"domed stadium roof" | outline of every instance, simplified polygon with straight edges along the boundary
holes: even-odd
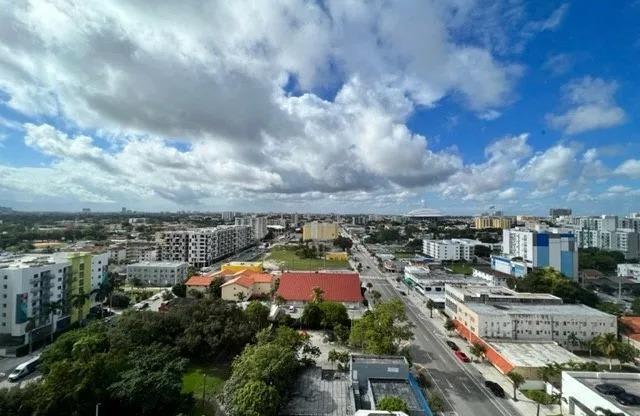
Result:
[[[420,208],[411,211],[405,214],[406,217],[423,218],[436,217],[440,217],[444,215],[439,211],[435,209],[429,208]]]

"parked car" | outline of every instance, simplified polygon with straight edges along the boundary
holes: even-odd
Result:
[[[628,406],[632,406],[639,405],[640,403],[640,396],[638,396],[634,394],[624,392],[619,394],[615,395],[616,400],[623,405]]]
[[[447,339],[446,344],[454,351],[458,351],[459,349],[459,348],[455,342],[448,340]]]
[[[404,296],[408,295],[405,293],[407,292],[402,291],[399,291],[400,294]]]
[[[610,395],[618,395],[624,393],[625,393],[625,389],[618,385],[610,383],[602,383],[604,384],[599,384],[595,386],[595,389],[599,392],[603,394]]]
[[[485,382],[485,386],[497,397],[503,398],[505,397],[505,393],[502,387],[497,383],[487,380]]]
[[[40,361],[40,356],[38,355],[29,360],[22,363],[18,365],[8,377],[8,382],[17,382],[22,378],[35,371]]]
[[[464,352],[460,351],[454,351],[454,355],[461,361],[467,363],[471,361],[470,359]]]

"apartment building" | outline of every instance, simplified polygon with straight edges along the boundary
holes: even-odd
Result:
[[[309,241],[313,240],[318,241],[327,241],[334,240],[338,235],[338,224],[331,222],[322,222],[314,221],[303,224],[303,241]]]
[[[605,250],[611,250],[623,252],[626,259],[635,259],[640,257],[640,233],[636,232],[633,228],[618,228],[611,231],[603,231],[595,229],[579,229],[575,230],[576,240],[579,248],[597,248]]]
[[[267,226],[268,224],[267,217],[261,216],[252,216],[248,217],[235,217],[235,225],[244,225],[252,227],[254,238],[259,241],[263,239],[267,235],[268,231]]]
[[[585,305],[563,304],[561,299],[549,294],[521,293],[502,287],[472,286],[459,287],[447,285],[445,289],[445,310],[447,314],[476,336],[483,339],[503,339],[525,341],[553,341],[568,347],[573,333],[579,341],[588,341],[601,334],[616,333],[617,329],[616,317]]]
[[[516,228],[503,231],[503,242],[502,251],[504,256],[521,258],[528,266],[540,268],[551,267],[572,279],[578,279],[578,250],[574,235],[570,233],[547,231],[535,231],[524,228]]]
[[[551,208],[549,211],[549,215],[551,218],[555,218],[563,216],[571,216],[573,211],[569,208]]]
[[[141,262],[133,264],[127,266],[126,272],[127,276],[127,281],[131,283],[134,279],[146,285],[153,286],[171,286],[184,281],[187,277],[189,264],[185,262],[157,261],[152,262]]]
[[[216,260],[232,254],[249,246],[255,242],[252,227],[247,225],[223,225],[217,227],[163,232],[158,236],[160,257],[160,261],[170,261],[187,262],[192,266],[199,268],[209,266]]]
[[[8,351],[1,346],[24,344],[28,342],[28,335],[32,321],[34,341],[45,337],[70,323],[68,315],[71,305],[69,299],[69,277],[71,265],[67,259],[57,259],[47,255],[24,255],[22,256],[8,256],[0,258],[0,351]],[[55,302],[63,307],[52,312],[48,307]]]
[[[452,240],[435,240],[425,239],[423,242],[423,254],[432,258],[435,260],[441,261],[470,260],[473,252],[473,246],[460,241]]]
[[[502,229],[511,228],[515,223],[514,218],[510,217],[498,216],[480,216],[474,218],[474,227],[477,229]]]
[[[622,277],[628,277],[640,282],[640,264],[634,263],[636,264],[627,263],[623,264],[617,264],[617,276]]]

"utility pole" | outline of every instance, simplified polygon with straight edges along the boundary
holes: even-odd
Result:
[[[203,390],[202,401],[203,407],[205,403],[206,391],[206,382],[207,376],[206,371],[203,376]]]

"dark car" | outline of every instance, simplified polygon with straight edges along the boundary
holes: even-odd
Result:
[[[599,384],[595,386],[595,389],[599,392],[603,394],[610,395],[618,395],[620,394],[625,393],[625,389],[615,384],[607,383],[602,383],[604,384]]]
[[[404,296],[408,295],[405,293],[407,292],[402,291],[399,291],[400,294]]]
[[[505,397],[505,393],[502,387],[497,383],[487,380],[485,382],[485,386],[497,397],[503,398]]]
[[[623,392],[624,393],[617,394],[615,397],[617,401],[623,405],[628,406],[640,405],[640,396],[638,396],[634,394]]]
[[[448,340],[447,339],[446,343],[452,350],[457,351],[459,350],[459,348],[455,342]]]

